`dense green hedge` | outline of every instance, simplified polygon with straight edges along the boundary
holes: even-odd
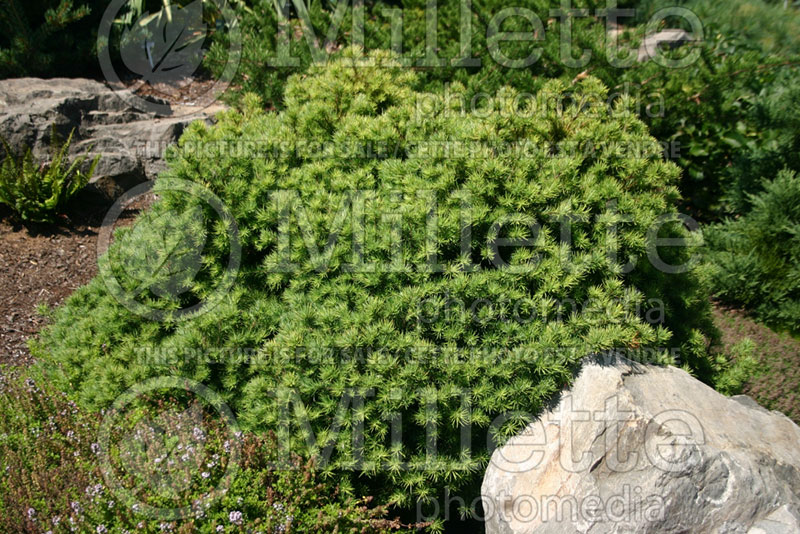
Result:
[[[654,236],[647,233],[663,214],[675,214],[677,167],[660,159],[660,148],[625,100],[607,107],[605,87],[591,76],[572,86],[553,80],[512,114],[515,90],[503,88],[501,106],[462,114],[457,104],[435,110],[417,107],[426,96],[414,91],[416,76],[381,52],[369,56],[379,67],[355,66],[360,53],[351,49],[341,60],[288,80],[284,112],[267,114],[251,97],[244,113],[226,112],[215,127],[194,123],[169,157],[169,169],[161,176],[162,198],[132,230],[121,231],[107,256],[122,287],[137,287],[137,302],[167,311],[165,321],[149,321],[128,311],[111,294],[100,277],[78,291],[56,313],[36,352],[83,403],[101,408],[132,383],[152,375],[174,373],[199,380],[220,391],[249,430],[274,430],[297,450],[315,454],[328,443],[337,444],[326,470],[362,473],[349,479],[401,504],[436,495],[445,486],[477,489],[487,457],[487,433],[501,441],[520,429],[571,377],[577,363],[590,352],[658,348],[650,359],[671,361],[662,349],[679,347],[682,362],[707,378],[708,305],[692,271],[669,275],[655,268],[647,255]],[[213,309],[188,321],[172,320],[169,311],[204,299],[219,281],[231,249],[221,220],[202,224],[202,202],[167,189],[175,179],[200,183],[222,199],[238,225],[243,261],[234,287]],[[181,254],[167,261],[153,252],[154,236],[160,235],[167,250],[173,241],[208,238],[196,278],[183,279]],[[685,263],[691,251],[683,246],[659,249],[666,264]],[[682,225],[667,221],[657,236],[686,237]],[[402,448],[389,445],[395,418],[402,419]],[[647,299],[660,299],[664,311],[646,318]],[[526,245],[494,247],[497,238],[532,240]],[[462,428],[470,424],[471,454],[462,452]],[[366,441],[354,445],[352,436],[363,423]],[[351,410],[339,411],[343,396],[352,398]],[[180,299],[171,299],[169,288],[186,290]],[[307,444],[311,429],[321,447]],[[631,273],[622,268],[629,260],[637,262]],[[167,274],[152,267],[170,263]],[[427,455],[433,439],[439,454]],[[309,242],[318,248],[319,256],[310,255]]]

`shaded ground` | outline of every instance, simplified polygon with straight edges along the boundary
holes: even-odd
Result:
[[[748,337],[757,345],[754,356],[760,363],[760,372],[746,383],[743,393],[752,397],[761,405],[770,409],[782,411],[800,425],[800,341],[787,333],[778,333],[752,320],[740,311],[715,306],[713,313],[715,323],[722,333],[722,344],[728,347]]]

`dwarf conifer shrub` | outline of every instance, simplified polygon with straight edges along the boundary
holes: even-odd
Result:
[[[618,18],[621,31],[617,39],[611,39],[602,11],[609,6],[597,0],[572,1],[571,7],[587,10],[588,16],[554,17],[560,3],[555,0],[521,0],[510,6],[502,0],[436,3],[435,33],[424,0],[368,1],[364,8],[364,40],[367,49],[399,49],[408,65],[419,68],[419,89],[432,92],[446,91],[450,83],[464,83],[468,103],[474,97],[481,99],[507,85],[523,92],[536,92],[547,78],[575,79],[590,73],[610,88],[610,94],[629,94],[637,99],[638,116],[647,124],[652,135],[666,146],[665,152],[683,171],[678,186],[682,196],[682,209],[701,221],[717,221],[723,216],[738,211],[723,199],[736,192],[740,154],[773,151],[773,131],[785,128],[780,117],[753,117],[750,108],[762,90],[774,94],[769,86],[781,84],[776,74],[799,63],[792,46],[799,13],[760,2],[737,0],[731,6],[702,0],[681,3],[682,7],[696,10],[704,29],[700,41],[669,51],[663,49],[664,57],[675,59],[696,57],[679,68],[668,68],[660,61],[635,61],[646,33],[689,26],[686,20],[672,16],[655,27],[646,25],[652,16],[664,7],[674,7],[674,0],[630,1],[620,3],[636,12]],[[291,74],[305,71],[312,62],[323,63],[341,52],[355,38],[353,2],[323,2],[252,0],[252,6],[239,5],[242,28],[242,62],[235,81],[241,89],[258,93],[268,105],[283,108],[286,81]],[[218,33],[206,59],[206,66],[219,75],[227,63],[229,44],[223,31]],[[536,39],[497,40],[498,32],[526,32]],[[280,14],[275,8],[282,5],[306,6]],[[543,23],[540,29],[528,18],[532,13]],[[229,94],[234,100],[242,95],[235,90]],[[758,173],[744,182],[761,179]],[[402,28],[391,23],[402,18]],[[462,13],[468,4],[470,15]]]
[[[267,114],[253,97],[243,113],[227,112],[214,127],[193,123],[172,154],[161,184],[180,179],[202,185],[219,197],[237,223],[242,265],[232,289],[207,312],[181,321],[167,313],[158,323],[131,313],[113,297],[100,277],[75,293],[55,315],[36,352],[86,405],[103,406],[129,384],[157,374],[180,374],[219,390],[249,430],[272,431],[292,449],[316,456],[323,470],[345,474],[341,487],[364,484],[401,505],[437,495],[444,487],[476,490],[489,454],[488,438],[501,442],[519,430],[569,381],[579,361],[590,353],[618,349],[631,356],[648,347],[651,360],[668,361],[667,348],[698,373],[706,373],[707,305],[691,270],[670,275],[655,259],[655,237],[688,237],[675,215],[677,167],[661,159],[659,147],[624,99],[611,109],[605,103],[606,88],[591,76],[573,85],[555,80],[514,109],[516,91],[504,88],[500,106],[462,113],[456,98],[448,109],[419,110],[414,72],[397,66],[386,52],[369,54],[367,67],[354,49],[335,62],[288,81],[285,111]],[[164,294],[161,281],[137,291],[142,303],[168,310],[203,299],[222,275],[231,248],[218,219],[211,218],[197,276],[180,300]],[[177,218],[195,203],[167,190],[142,224],[153,230],[168,213]],[[151,234],[135,230],[119,233],[108,256],[131,257],[150,248],[137,237]],[[661,247],[658,256],[671,266],[687,263],[688,247]],[[123,286],[136,269],[118,273]]]

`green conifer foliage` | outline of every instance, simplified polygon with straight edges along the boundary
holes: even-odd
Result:
[[[57,313],[37,352],[86,404],[102,406],[131,383],[156,374],[179,374],[203,381],[223,393],[246,429],[273,430],[296,451],[326,456],[326,445],[335,445],[323,469],[346,474],[344,483],[363,484],[401,504],[436,495],[443,487],[476,489],[488,458],[487,435],[501,442],[524,426],[570,380],[578,362],[588,354],[609,349],[680,347],[683,362],[704,374],[707,305],[691,271],[670,275],[655,268],[647,256],[653,226],[663,214],[675,214],[677,166],[662,160],[659,146],[624,98],[609,109],[601,82],[589,77],[574,85],[550,80],[533,100],[515,104],[515,90],[504,89],[495,107],[462,114],[457,97],[438,109],[426,109],[414,89],[415,73],[397,66],[386,52],[370,53],[364,68],[360,51],[351,49],[335,62],[289,79],[283,112],[267,113],[252,100],[243,113],[226,112],[214,127],[193,123],[169,158],[169,169],[159,180],[191,180],[208,188],[223,201],[238,224],[243,261],[234,287],[212,310],[189,320],[150,322],[123,309],[98,278],[77,292]],[[221,275],[230,247],[216,223],[208,223],[208,241],[189,301],[202,299]],[[180,195],[164,194],[142,225],[187,205]],[[124,248],[126,257],[146,248],[135,231],[120,233],[111,251]],[[651,298],[664,301],[664,323],[651,324],[638,307]],[[660,252],[666,264],[684,263],[692,250],[673,246]],[[680,223],[665,223],[658,237],[687,237]],[[150,291],[148,303],[167,309],[175,303]],[[162,358],[158,366],[139,358],[146,349]],[[254,348],[247,358],[232,358],[232,350]]]
[[[794,171],[785,168],[772,180],[764,181],[764,190],[747,198],[752,207],[748,213],[740,218],[709,226],[704,231],[708,245],[706,256],[709,264],[708,281],[714,295],[724,302],[744,308],[770,325],[796,332],[800,331],[800,179]]]

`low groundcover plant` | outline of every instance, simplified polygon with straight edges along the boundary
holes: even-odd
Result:
[[[128,447],[110,446],[114,463],[126,467],[129,475],[120,483],[136,482],[126,478],[148,474],[148,484],[138,484],[137,502],[127,502],[102,471],[102,455],[107,445],[98,443],[98,426],[103,414],[87,412],[45,382],[6,368],[0,370],[0,469],[4,473],[0,485],[0,530],[10,533],[66,533],[123,534],[127,532],[154,533],[204,533],[341,532],[378,534],[411,531],[400,522],[387,516],[387,508],[371,502],[372,498],[357,498],[343,494],[330,480],[322,480],[313,468],[313,463],[291,454],[283,464],[273,435],[232,434],[215,418],[194,419],[193,408],[174,398],[155,396],[126,424],[117,429],[124,439],[113,441]],[[215,498],[208,498],[234,441],[238,444],[237,469],[223,493]],[[153,517],[142,512],[147,505],[166,509],[181,501],[192,504],[190,512],[174,519]],[[181,491],[181,500],[171,502],[165,490]],[[184,430],[184,436],[176,436],[175,428]],[[190,476],[186,483],[173,477]],[[125,452],[134,452],[135,462]]]

